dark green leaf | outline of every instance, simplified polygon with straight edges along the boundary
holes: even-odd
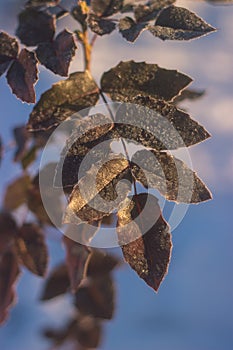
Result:
[[[34,86],[38,79],[38,75],[37,60],[34,52],[31,52],[26,49],[22,49],[17,60],[14,62],[8,71],[7,76],[7,81],[11,88],[13,93],[20,99],[24,102],[31,103],[35,103],[35,93]]]
[[[19,48],[17,40],[15,38],[11,37],[6,33],[4,32],[0,32],[0,76],[6,71],[10,64],[12,60],[16,59],[17,57]]]
[[[97,16],[93,14],[91,14],[88,16],[88,20],[87,22],[90,29],[95,33],[101,36],[106,35],[104,34],[109,34],[115,30],[116,26],[116,24],[112,21],[106,19],[100,18]]]
[[[69,32],[66,29],[59,33],[55,40],[51,42],[47,42],[39,44],[36,53],[39,60],[41,64],[42,64],[56,74],[63,76],[67,76],[70,64],[75,54],[76,46],[74,39],[73,34]]]
[[[191,83],[192,79],[189,77],[175,70],[169,70],[162,68],[155,64],[149,64],[142,62],[137,63],[133,61],[126,62],[121,62],[115,67],[104,73],[101,80],[101,87],[103,91],[111,95],[118,94],[128,97],[133,97],[139,94],[145,96],[150,96],[161,99],[170,100],[176,96],[187,86]]]
[[[132,172],[136,180],[142,183],[146,187],[157,188],[166,199],[178,202],[187,203],[197,203],[211,199],[211,194],[207,188],[197,175],[197,174],[190,169],[180,160],[171,155],[165,153],[143,150],[135,153],[131,161],[135,163],[132,167]]]
[[[17,254],[20,262],[30,271],[34,274],[40,276],[44,276],[46,272],[48,261],[48,253],[46,244],[42,233],[37,225],[29,223],[25,224],[19,229],[16,242],[17,248]]]
[[[55,33],[55,17],[50,14],[46,12],[41,11],[35,8],[28,8],[19,14],[19,24],[17,29],[16,34],[24,45],[29,46],[35,46],[43,42],[48,42],[52,40]]]
[[[127,41],[134,42],[143,30],[144,28],[145,30],[145,24],[143,23],[136,23],[132,18],[128,17],[125,17],[121,19],[119,23],[119,30],[122,35]]]
[[[126,261],[148,285],[157,291],[163,279],[167,273],[170,260],[172,244],[169,226],[163,218],[156,198],[151,195],[145,194],[140,194],[135,196],[134,196],[130,202],[118,212],[118,225],[117,230],[119,242],[122,247],[123,254]],[[150,200],[150,205],[146,208],[145,206],[148,199]],[[149,221],[154,224],[150,227],[146,227]],[[135,220],[140,214],[140,218],[136,223]]]
[[[171,6],[161,11],[155,22],[154,26],[149,26],[148,29],[154,36],[158,37],[163,40],[188,40],[202,36],[214,31],[215,29],[194,13],[185,8],[179,7]]]
[[[53,85],[52,88],[43,93],[39,101],[34,108],[30,116],[28,127],[30,131],[37,131],[45,130],[58,125],[63,121],[72,116],[76,112],[86,108],[94,106],[97,102],[99,98],[99,89],[95,82],[87,71],[83,72],[77,72],[70,75],[68,79],[59,82]]]

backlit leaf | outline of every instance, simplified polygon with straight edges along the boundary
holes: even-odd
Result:
[[[112,15],[120,11],[123,5],[123,0],[92,0],[91,3],[91,8],[92,10],[97,16],[102,17],[107,17]]]
[[[35,46],[43,42],[48,42],[52,40],[55,33],[55,27],[56,25],[55,20],[55,16],[48,13],[35,8],[27,8],[19,14],[18,18],[19,22],[18,27],[16,31],[16,34],[24,45],[29,46]]]
[[[134,42],[143,30],[144,28],[145,30],[145,24],[141,23],[136,23],[132,18],[128,17],[123,17],[125,18],[120,19],[119,26],[119,30],[122,35],[127,41]]]
[[[186,203],[197,203],[211,199],[211,194],[207,188],[197,175],[180,160],[169,154],[160,152],[143,150],[135,153],[132,158],[132,162],[138,165],[133,165],[132,172],[137,181],[141,182],[146,187],[157,188],[166,199]]]
[[[118,225],[117,230],[119,242],[122,246],[123,255],[126,261],[148,285],[157,291],[164,277],[167,273],[170,260],[171,250],[172,247],[170,230],[168,225],[163,218],[156,198],[151,195],[145,194],[140,194],[133,197],[131,202],[121,209],[118,213]],[[150,205],[145,210],[145,206],[148,199],[150,200]],[[148,229],[147,225],[149,220],[154,224]],[[140,219],[136,223],[135,220],[140,214]]]
[[[8,71],[7,76],[7,81],[11,88],[13,93],[20,99],[25,102],[30,103],[35,103],[35,93],[34,86],[38,79],[38,74],[37,61],[36,57],[34,53],[27,50],[28,49],[23,49],[20,53],[18,58],[12,65]]]
[[[44,66],[52,71],[56,74],[63,76],[67,76],[70,64],[75,54],[76,46],[74,39],[73,34],[69,32],[66,29],[59,33],[55,40],[51,42],[47,42],[39,44],[36,53],[39,60]]]
[[[124,96],[129,96],[133,97],[139,94],[143,96],[150,96],[161,99],[170,100],[176,96],[187,86],[191,83],[192,79],[189,77],[175,70],[169,70],[162,68],[155,64],[149,64],[142,62],[137,63],[133,61],[126,62],[121,62],[115,67],[104,73],[101,79],[101,86],[102,90],[111,96],[118,93]]]
[[[100,219],[107,215],[117,207],[126,197],[131,188],[129,181],[125,182],[120,180],[130,180],[129,164],[127,160],[123,158],[114,158],[109,160],[100,167],[97,165],[92,165],[91,169],[85,174],[74,188],[69,199],[69,203],[66,209],[65,215],[63,219],[64,223],[76,223],[80,220],[83,222],[92,222]]]
[[[109,34],[114,31],[115,27],[116,29],[116,24],[112,21],[106,19],[100,18],[97,16],[93,14],[91,14],[88,16],[88,20],[87,22],[90,29],[95,33],[101,36],[104,35]]]
[[[170,6],[161,11],[156,20],[154,25],[148,27],[149,31],[155,36],[163,40],[188,40],[202,36],[214,31],[215,29],[194,13],[184,8],[180,7]]]
[[[17,40],[6,33],[4,32],[0,32],[0,76],[6,71],[10,64],[12,60],[16,59],[17,57],[19,48]]]
[[[15,180],[7,187],[4,198],[4,208],[8,210],[14,210],[21,206],[22,204],[26,204],[27,202],[27,198],[28,190],[30,186],[31,182],[30,177],[27,175],[23,175],[22,177],[18,178]]]
[[[35,224],[27,223],[22,226],[19,230],[16,242],[17,250],[18,257],[20,262],[30,271],[34,274],[40,276],[44,276],[46,272],[48,261],[48,253],[47,248],[44,237],[39,227]]]
[[[99,89],[95,82],[90,75],[88,71],[83,72],[77,72],[70,75],[68,79],[55,83],[52,88],[43,93],[39,101],[34,108],[30,116],[28,127],[29,131],[45,130],[58,125],[63,121],[75,114],[74,113],[86,108],[94,106],[97,102],[99,98]]]

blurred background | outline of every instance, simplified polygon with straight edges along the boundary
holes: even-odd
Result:
[[[233,259],[232,249],[233,243],[232,220],[233,208],[233,43],[232,39],[233,27],[233,6],[213,6],[203,1],[181,0],[176,3],[193,11],[219,30],[215,33],[190,42],[162,42],[145,31],[133,45],[127,42],[117,33],[98,39],[95,46],[92,67],[94,76],[99,79],[102,72],[108,70],[122,60],[146,61],[148,63],[156,63],[165,68],[177,69],[191,76],[194,80],[192,88],[205,89],[206,93],[202,98],[192,102],[185,102],[182,106],[212,134],[212,138],[190,149],[193,167],[211,190],[213,194],[213,200],[203,204],[190,206],[188,212],[183,221],[173,233],[173,253],[169,272],[157,295],[125,264],[115,272],[117,294],[115,318],[106,324],[101,350],[156,350],[231,350],[233,346],[233,279],[232,275]],[[47,325],[59,326],[72,313],[68,298],[59,297],[49,302],[41,304],[38,300],[44,281],[25,271],[18,286],[19,300],[11,312],[10,320],[0,331],[0,350],[42,350],[49,349],[49,344],[41,335],[41,330]],[[13,138],[12,131],[13,127],[26,123],[33,106],[23,104],[12,95],[3,76],[0,81],[0,121],[1,125],[0,134],[5,144],[9,144]],[[0,0],[0,29],[14,34],[17,22],[16,15],[22,8],[24,1]],[[4,157],[0,169],[0,193],[2,198],[7,184],[21,173],[20,167],[12,162],[12,152],[8,151]],[[40,80],[36,86],[37,98],[56,81],[60,78],[40,67]],[[51,260],[50,268],[65,257],[58,239],[48,237]],[[82,68],[82,55],[80,47],[76,60],[72,63],[71,72]],[[75,24],[64,19],[61,23],[70,28]],[[120,254],[116,248],[113,253]]]

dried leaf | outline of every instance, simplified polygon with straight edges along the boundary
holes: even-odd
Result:
[[[48,253],[47,248],[44,237],[40,229],[37,225],[31,223],[27,223],[22,226],[19,230],[16,242],[17,250],[17,254],[20,262],[30,271],[34,274],[40,276],[44,276],[46,272],[48,261]]]
[[[51,89],[48,90],[43,94],[31,113],[28,125],[28,129],[31,131],[37,131],[45,130],[58,125],[63,121],[75,114],[74,113],[86,108],[94,106],[97,102],[99,98],[99,89],[95,82],[90,75],[88,71],[83,72],[77,72],[70,75],[68,79],[59,82],[53,85]]]
[[[44,11],[40,11],[39,9],[33,8],[27,8],[19,14],[18,18],[19,22],[18,27],[16,31],[16,34],[23,44],[27,46],[35,46],[43,42],[48,42],[52,40],[55,33],[55,27],[56,25],[55,16],[52,15]]]
[[[104,73],[101,79],[101,87],[103,91],[110,94],[110,96],[118,94],[128,97],[134,97],[139,94],[143,96],[149,96],[160,99],[171,100],[176,96],[187,86],[191,83],[192,79],[189,77],[175,70],[169,70],[161,68],[155,64],[149,64],[142,62],[137,63],[133,61],[126,62],[121,62],[115,67]]]
[[[112,15],[120,11],[123,5],[123,0],[92,0],[91,3],[91,8],[92,10],[97,16],[102,17],[107,17]]]
[[[116,123],[114,127],[109,133],[108,137],[115,139],[124,138],[143,146],[157,150],[170,150],[193,145],[203,141],[211,136],[204,128],[195,121],[186,113],[178,109],[173,105],[161,100],[157,100],[149,97],[139,96],[131,100],[133,104],[121,104],[117,112],[116,119]]]
[[[88,264],[90,257],[91,251],[87,246],[80,244],[66,236],[65,237],[64,235],[63,240],[66,250],[66,262],[68,270],[70,280],[71,290],[72,292],[76,292],[78,289],[81,282],[86,275],[86,272]],[[81,224],[76,227],[77,234],[81,233],[80,228]],[[83,229],[82,227],[81,230]]]
[[[14,210],[21,206],[22,205],[27,203],[27,198],[28,190],[30,186],[31,183],[30,176],[26,175],[21,176],[23,177],[18,178],[11,183],[7,188],[5,193],[4,202],[4,208],[9,211]]]
[[[129,162],[123,158],[119,158],[115,157],[104,164],[100,167],[97,165],[93,165],[83,178],[82,178],[74,188],[70,197],[68,206],[65,213],[64,220],[63,218],[64,223],[92,222],[102,218],[107,215],[116,208],[126,197],[131,188],[129,181],[126,182],[120,181],[124,179],[130,180]],[[83,192],[85,188],[85,193]]]
[[[25,102],[30,103],[35,103],[35,93],[34,86],[38,79],[38,75],[37,60],[35,54],[31,52],[26,49],[22,49],[17,60],[14,62],[8,71],[7,76],[7,81],[11,88],[13,93],[20,99]]]
[[[73,126],[73,132],[68,139],[65,147],[62,152],[61,157],[56,169],[56,174],[54,184],[58,187],[62,186],[64,188],[74,186],[83,175],[90,169],[92,165],[100,161],[106,162],[112,153],[110,147],[112,140],[108,140],[105,136],[111,129],[113,125],[112,121],[107,117],[101,114],[96,114],[82,119]]]
[[[76,46],[74,39],[73,34],[65,29],[59,33],[55,40],[51,42],[40,43],[36,51],[37,56],[41,64],[42,64],[56,74],[63,76],[67,76],[70,64],[75,54]]]
[[[142,4],[137,5],[134,10],[134,15],[137,22],[146,22],[152,20],[157,17],[158,14],[160,10],[174,3],[177,0],[156,0],[152,1],[149,1],[146,5]]]
[[[204,95],[205,94],[205,90],[198,90],[190,89],[186,89],[182,91],[180,95],[177,96],[173,101],[174,104],[179,104],[179,103],[184,101],[185,100],[194,100],[198,99]]]
[[[10,64],[12,60],[16,59],[18,55],[18,52],[19,48],[17,40],[6,33],[4,32],[0,32],[0,76],[6,71]]]
[[[105,274],[109,274],[115,267],[119,265],[119,259],[116,257],[112,255],[107,254],[104,252],[98,249],[94,249],[90,258],[87,271],[87,276],[92,277],[97,277]]]
[[[9,213],[5,212],[1,212],[0,215],[0,255],[3,254],[11,249],[14,244],[14,240],[17,234],[18,229],[16,223],[14,219]]]
[[[27,169],[28,166],[31,165],[32,162],[35,161],[37,153],[37,147],[33,145],[24,155],[21,160],[22,167],[24,170]]]
[[[157,291],[164,277],[167,273],[170,259],[172,245],[171,240],[171,236],[168,225],[163,218],[157,200],[154,196],[146,194],[140,194],[133,197],[131,202],[121,209],[118,213],[118,225],[117,230],[119,242],[122,247],[123,254],[126,261],[148,285]],[[145,208],[146,203],[149,198],[150,204]],[[140,218],[136,223],[135,220],[140,214]],[[148,222],[152,223],[150,229],[148,226]]]
[[[27,142],[29,138],[29,134],[24,124],[23,126],[20,126],[13,129],[13,132],[17,148],[14,155],[14,161],[19,161],[23,156],[25,154]]]
[[[4,323],[8,315],[8,310],[14,302],[15,298],[15,294],[14,285],[19,274],[19,270],[17,260],[15,254],[11,251],[9,251],[4,254],[0,256],[0,325]]]
[[[154,25],[148,27],[149,31],[155,36],[163,40],[188,40],[200,37],[216,30],[215,28],[211,26],[202,19],[192,12],[185,8],[180,7],[170,6],[161,11],[158,16],[156,20]]]
[[[75,296],[75,304],[81,314],[93,316],[93,317],[103,319],[112,319],[114,310],[115,294],[112,279],[110,276],[101,274],[103,275],[96,278],[90,279],[88,285],[79,289]]]
[[[88,19],[87,23],[90,29],[95,33],[101,36],[108,34],[109,34],[115,30],[116,26],[116,24],[112,21],[106,19],[100,18],[97,16],[93,14],[88,15]]]
[[[68,267],[64,264],[60,264],[62,265],[57,266],[50,274],[46,282],[42,293],[41,298],[42,301],[49,300],[56,297],[64,294],[68,291],[70,283],[67,268]]]
[[[126,40],[130,42],[134,42],[145,28],[145,23],[136,23],[132,18],[128,17],[123,17],[125,18],[120,19],[119,26],[119,30],[122,35]]]
[[[137,181],[141,182],[146,187],[150,187],[158,189],[165,198],[169,200],[185,203],[197,203],[211,199],[211,194],[207,188],[197,175],[197,174],[190,169],[180,160],[169,154],[152,151],[142,150],[137,152],[136,152],[132,158],[132,162],[135,163],[132,167],[132,172]]]

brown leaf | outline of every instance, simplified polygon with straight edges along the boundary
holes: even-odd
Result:
[[[187,86],[191,83],[192,79],[189,77],[175,70],[169,70],[162,68],[155,64],[148,64],[144,62],[139,62],[130,61],[126,62],[121,62],[115,67],[104,73],[101,79],[101,89],[112,96],[114,94],[119,94],[128,97],[134,97],[138,95],[145,96],[150,96],[159,99],[171,100],[176,96]]]
[[[118,225],[117,230],[119,242],[122,247],[123,254],[126,261],[148,285],[157,291],[164,277],[167,273],[170,259],[172,245],[171,240],[171,236],[168,225],[163,218],[158,204],[158,200],[153,196],[149,194],[140,194],[133,197],[131,201],[118,212]],[[146,205],[148,199],[150,201],[146,208]],[[140,214],[140,219],[139,217],[136,222],[135,220]]]
[[[151,20],[155,18],[158,14],[160,10],[174,3],[177,0],[153,0],[144,5],[145,4],[140,4],[134,8],[134,15],[136,19],[137,22],[146,22]]]
[[[31,223],[27,223],[22,226],[19,230],[16,242],[17,250],[17,254],[20,262],[30,271],[34,274],[40,276],[44,276],[46,272],[48,261],[48,253],[47,248],[44,237],[40,229],[37,225]]]
[[[207,34],[216,30],[202,19],[192,12],[185,8],[174,6],[169,6],[160,12],[155,22],[154,26],[149,26],[148,29],[154,36],[158,37],[163,40],[188,40],[202,36]]]
[[[42,294],[40,299],[43,301],[51,299],[64,294],[68,291],[70,283],[66,264],[62,264],[53,269],[48,278],[46,281]]]
[[[112,21],[101,18],[93,14],[90,14],[88,17],[87,23],[90,29],[95,33],[101,36],[112,33],[115,29],[116,28],[116,24]]]
[[[103,274],[97,278],[93,278],[89,280],[88,285],[79,289],[75,296],[75,304],[81,314],[85,315],[89,315],[96,318],[105,319],[111,319],[114,311],[115,295],[112,279],[110,276]]]
[[[23,177],[18,178],[9,185],[8,186],[5,193],[4,200],[4,208],[7,210],[14,210],[21,206],[22,205],[27,203],[28,191],[29,188],[31,183],[30,176],[26,175],[21,176]]]
[[[170,150],[194,145],[201,142],[210,137],[210,134],[199,124],[195,121],[186,113],[173,105],[161,100],[157,100],[150,97],[138,96],[133,99],[129,98],[130,104],[122,104],[117,111],[116,119],[116,123],[113,129],[110,131],[111,137],[119,139],[121,137],[131,140],[150,148],[157,150]]]
[[[26,49],[22,49],[17,60],[14,62],[8,71],[7,76],[7,81],[11,88],[13,93],[20,99],[24,102],[31,103],[35,103],[35,93],[34,86],[38,79],[38,75],[37,60],[35,54],[31,52]]]
[[[14,155],[14,161],[19,161],[24,155],[26,151],[27,142],[29,138],[29,134],[25,126],[25,125],[21,126],[20,126],[13,129],[14,136],[17,148]]]
[[[45,130],[58,125],[63,121],[75,114],[74,113],[86,108],[94,106],[97,102],[99,98],[99,91],[98,87],[88,71],[83,72],[77,72],[70,75],[68,79],[59,82],[53,85],[52,88],[43,93],[39,101],[34,108],[30,116],[28,127],[30,131],[37,131]]]
[[[109,160],[99,168],[97,165],[93,165],[83,178],[82,178],[74,188],[69,199],[69,203],[64,216],[64,223],[91,222],[99,220],[110,213],[112,211],[124,200],[131,188],[131,184],[124,182],[118,182],[123,179],[130,179],[129,168],[129,164],[127,160],[123,158],[114,158]],[[116,192],[116,185],[120,186]],[[85,193],[81,192],[85,189]]]
[[[176,97],[173,101],[174,104],[179,104],[179,103],[184,101],[185,100],[190,100],[190,101],[198,99],[204,95],[205,94],[205,90],[198,90],[190,89],[186,89],[182,91],[181,94]]]
[[[86,272],[90,257],[91,251],[87,246],[81,244],[66,236],[63,237],[63,242],[65,246],[66,250],[66,262],[68,270],[70,280],[71,290],[73,293],[77,291],[81,282],[86,275]],[[83,227],[79,227],[82,225],[78,225],[76,228],[77,234],[82,234]]]
[[[86,171],[90,169],[92,165],[100,161],[106,162],[112,153],[110,145],[111,145],[112,140],[108,140],[105,136],[111,129],[113,125],[112,121],[107,117],[101,114],[96,114],[80,120],[75,123],[73,127],[73,131],[71,135],[67,140],[66,145],[62,152],[61,157],[56,169],[56,174],[54,184],[58,187],[73,187],[78,181],[80,177],[84,176]]]
[[[43,42],[48,42],[52,40],[55,33],[55,28],[56,24],[55,20],[55,16],[52,15],[44,11],[40,11],[40,9],[31,7],[24,10],[19,14],[18,18],[19,22],[18,27],[16,31],[16,34],[24,45],[29,46],[35,46]]]
[[[92,10],[97,16],[102,17],[107,17],[112,15],[120,11],[123,5],[123,0],[92,0],[91,3],[91,8]]]
[[[104,252],[98,249],[94,249],[90,258],[87,271],[87,276],[93,277],[97,277],[102,275],[105,274],[109,274],[115,267],[119,265],[119,259],[116,257],[112,255],[107,254]]]
[[[121,19],[120,18],[119,27],[119,31],[126,40],[130,42],[134,42],[145,28],[145,23],[137,23],[130,17],[125,17]]]
[[[17,40],[6,33],[4,32],[0,32],[0,76],[6,71],[10,64],[12,60],[16,59],[18,55],[18,52],[19,48]]]
[[[41,64],[42,64],[56,74],[63,76],[67,76],[70,64],[75,54],[76,46],[74,39],[73,34],[65,29],[59,33],[55,40],[51,42],[40,43],[36,50],[36,54]]]
[[[0,255],[3,254],[8,251],[12,248],[14,244],[14,240],[17,234],[18,229],[17,226],[16,222],[13,217],[9,213],[5,212],[1,212],[0,215]]]
[[[166,199],[183,203],[197,203],[211,199],[211,194],[208,189],[198,176],[181,161],[173,156],[166,153],[143,150],[135,153],[132,158],[132,162],[135,163],[132,167],[132,172],[136,180],[142,183],[146,187],[150,187],[158,189],[162,195],[164,195]]]
[[[8,310],[14,302],[15,298],[15,294],[14,285],[19,274],[19,270],[17,260],[15,255],[11,250],[0,256],[0,325],[4,323],[8,315]]]

